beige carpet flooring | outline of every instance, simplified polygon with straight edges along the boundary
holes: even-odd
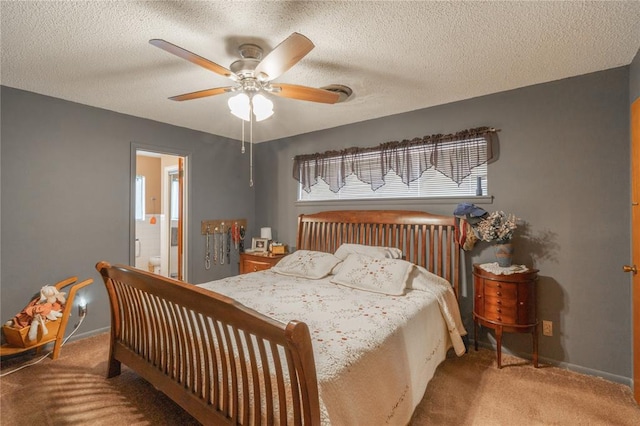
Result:
[[[526,360],[508,356],[504,357],[502,370],[495,369],[495,353],[482,348],[478,353],[472,350],[462,358],[450,357],[440,365],[411,421],[412,426],[433,425],[640,425],[640,409],[634,402],[631,390],[626,386],[552,367],[534,369]],[[178,406],[130,370],[124,367],[121,375],[112,379],[105,378],[108,349],[108,334],[103,334],[69,343],[62,348],[60,359],[54,361],[48,358],[38,364],[21,370],[0,379],[0,397],[1,424],[9,426],[34,425],[193,425],[198,424]],[[4,374],[37,357],[29,353],[23,356],[3,360],[0,369]]]

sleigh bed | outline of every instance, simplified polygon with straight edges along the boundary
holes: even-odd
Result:
[[[410,211],[333,211],[299,216],[296,251],[271,269],[193,286],[129,267],[100,262],[96,266],[104,280],[110,298],[112,321],[108,377],[117,376],[123,362],[172,399],[203,424],[407,424],[437,366],[452,346],[459,356],[465,351],[461,336],[466,334],[460,320],[456,297],[460,279],[458,247],[455,243],[455,218]]]

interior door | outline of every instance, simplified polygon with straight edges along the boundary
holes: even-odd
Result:
[[[184,160],[181,156],[178,160],[178,189],[178,224],[177,228],[178,238],[178,280],[183,281],[183,251],[184,213]]]
[[[631,207],[632,219],[632,265],[625,266],[625,270],[631,273],[632,278],[633,306],[632,321],[633,335],[633,370],[634,396],[637,403],[640,404],[640,273],[637,272],[640,267],[640,97],[632,104],[631,113],[631,158],[631,180],[632,195],[631,199],[632,203]]]

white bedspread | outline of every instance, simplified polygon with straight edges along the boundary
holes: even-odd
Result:
[[[330,283],[329,278],[314,280],[279,275],[269,270],[232,277],[198,285],[230,297],[249,307],[284,323],[294,319],[305,322],[311,331],[320,392],[323,422],[335,425],[406,425],[411,417],[438,365],[444,360],[448,348],[453,345],[458,355],[462,355],[465,349],[460,336],[466,334],[462,325],[455,297],[448,282],[420,268],[415,268],[411,278],[413,290],[402,296],[389,296],[350,288]]]

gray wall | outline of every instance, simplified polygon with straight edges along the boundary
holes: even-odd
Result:
[[[629,166],[629,66],[482,97],[266,143],[258,146],[256,203],[267,207],[257,213],[256,226],[272,225],[275,237],[289,244],[295,244],[296,216],[301,213],[332,209],[353,208],[362,209],[405,208],[451,215],[456,204],[377,202],[301,206],[296,203],[297,182],[291,178],[292,158],[296,155],[354,146],[373,146],[383,142],[456,131],[485,125],[501,128],[499,159],[489,165],[489,191],[495,200],[484,209],[512,212],[529,224],[515,237],[516,261],[539,268],[538,317],[554,322],[554,337],[540,337],[540,355],[543,360],[626,383],[631,376],[632,360],[630,338],[631,328],[629,279],[620,268],[630,257]],[[493,261],[492,248],[482,243],[466,256],[467,280],[462,306],[465,323],[471,333],[471,262]],[[504,340],[505,350],[527,355],[531,349],[531,336],[510,334]],[[494,342],[492,333],[483,333],[481,340],[489,345]]]
[[[77,275],[82,279],[92,277],[95,281],[86,291],[90,313],[78,334],[82,335],[110,326],[106,293],[94,265],[101,260],[125,264],[129,262],[130,192],[131,143],[189,153],[191,174],[189,254],[188,275],[190,282],[198,283],[237,273],[237,265],[217,266],[206,272],[203,265],[205,240],[200,234],[200,221],[205,219],[246,218],[253,224],[254,194],[247,184],[248,166],[247,156],[241,156],[238,142],[207,134],[152,121],[129,116],[6,87],[1,87],[1,194],[1,317],[4,322],[21,310],[40,287],[71,275]]]

